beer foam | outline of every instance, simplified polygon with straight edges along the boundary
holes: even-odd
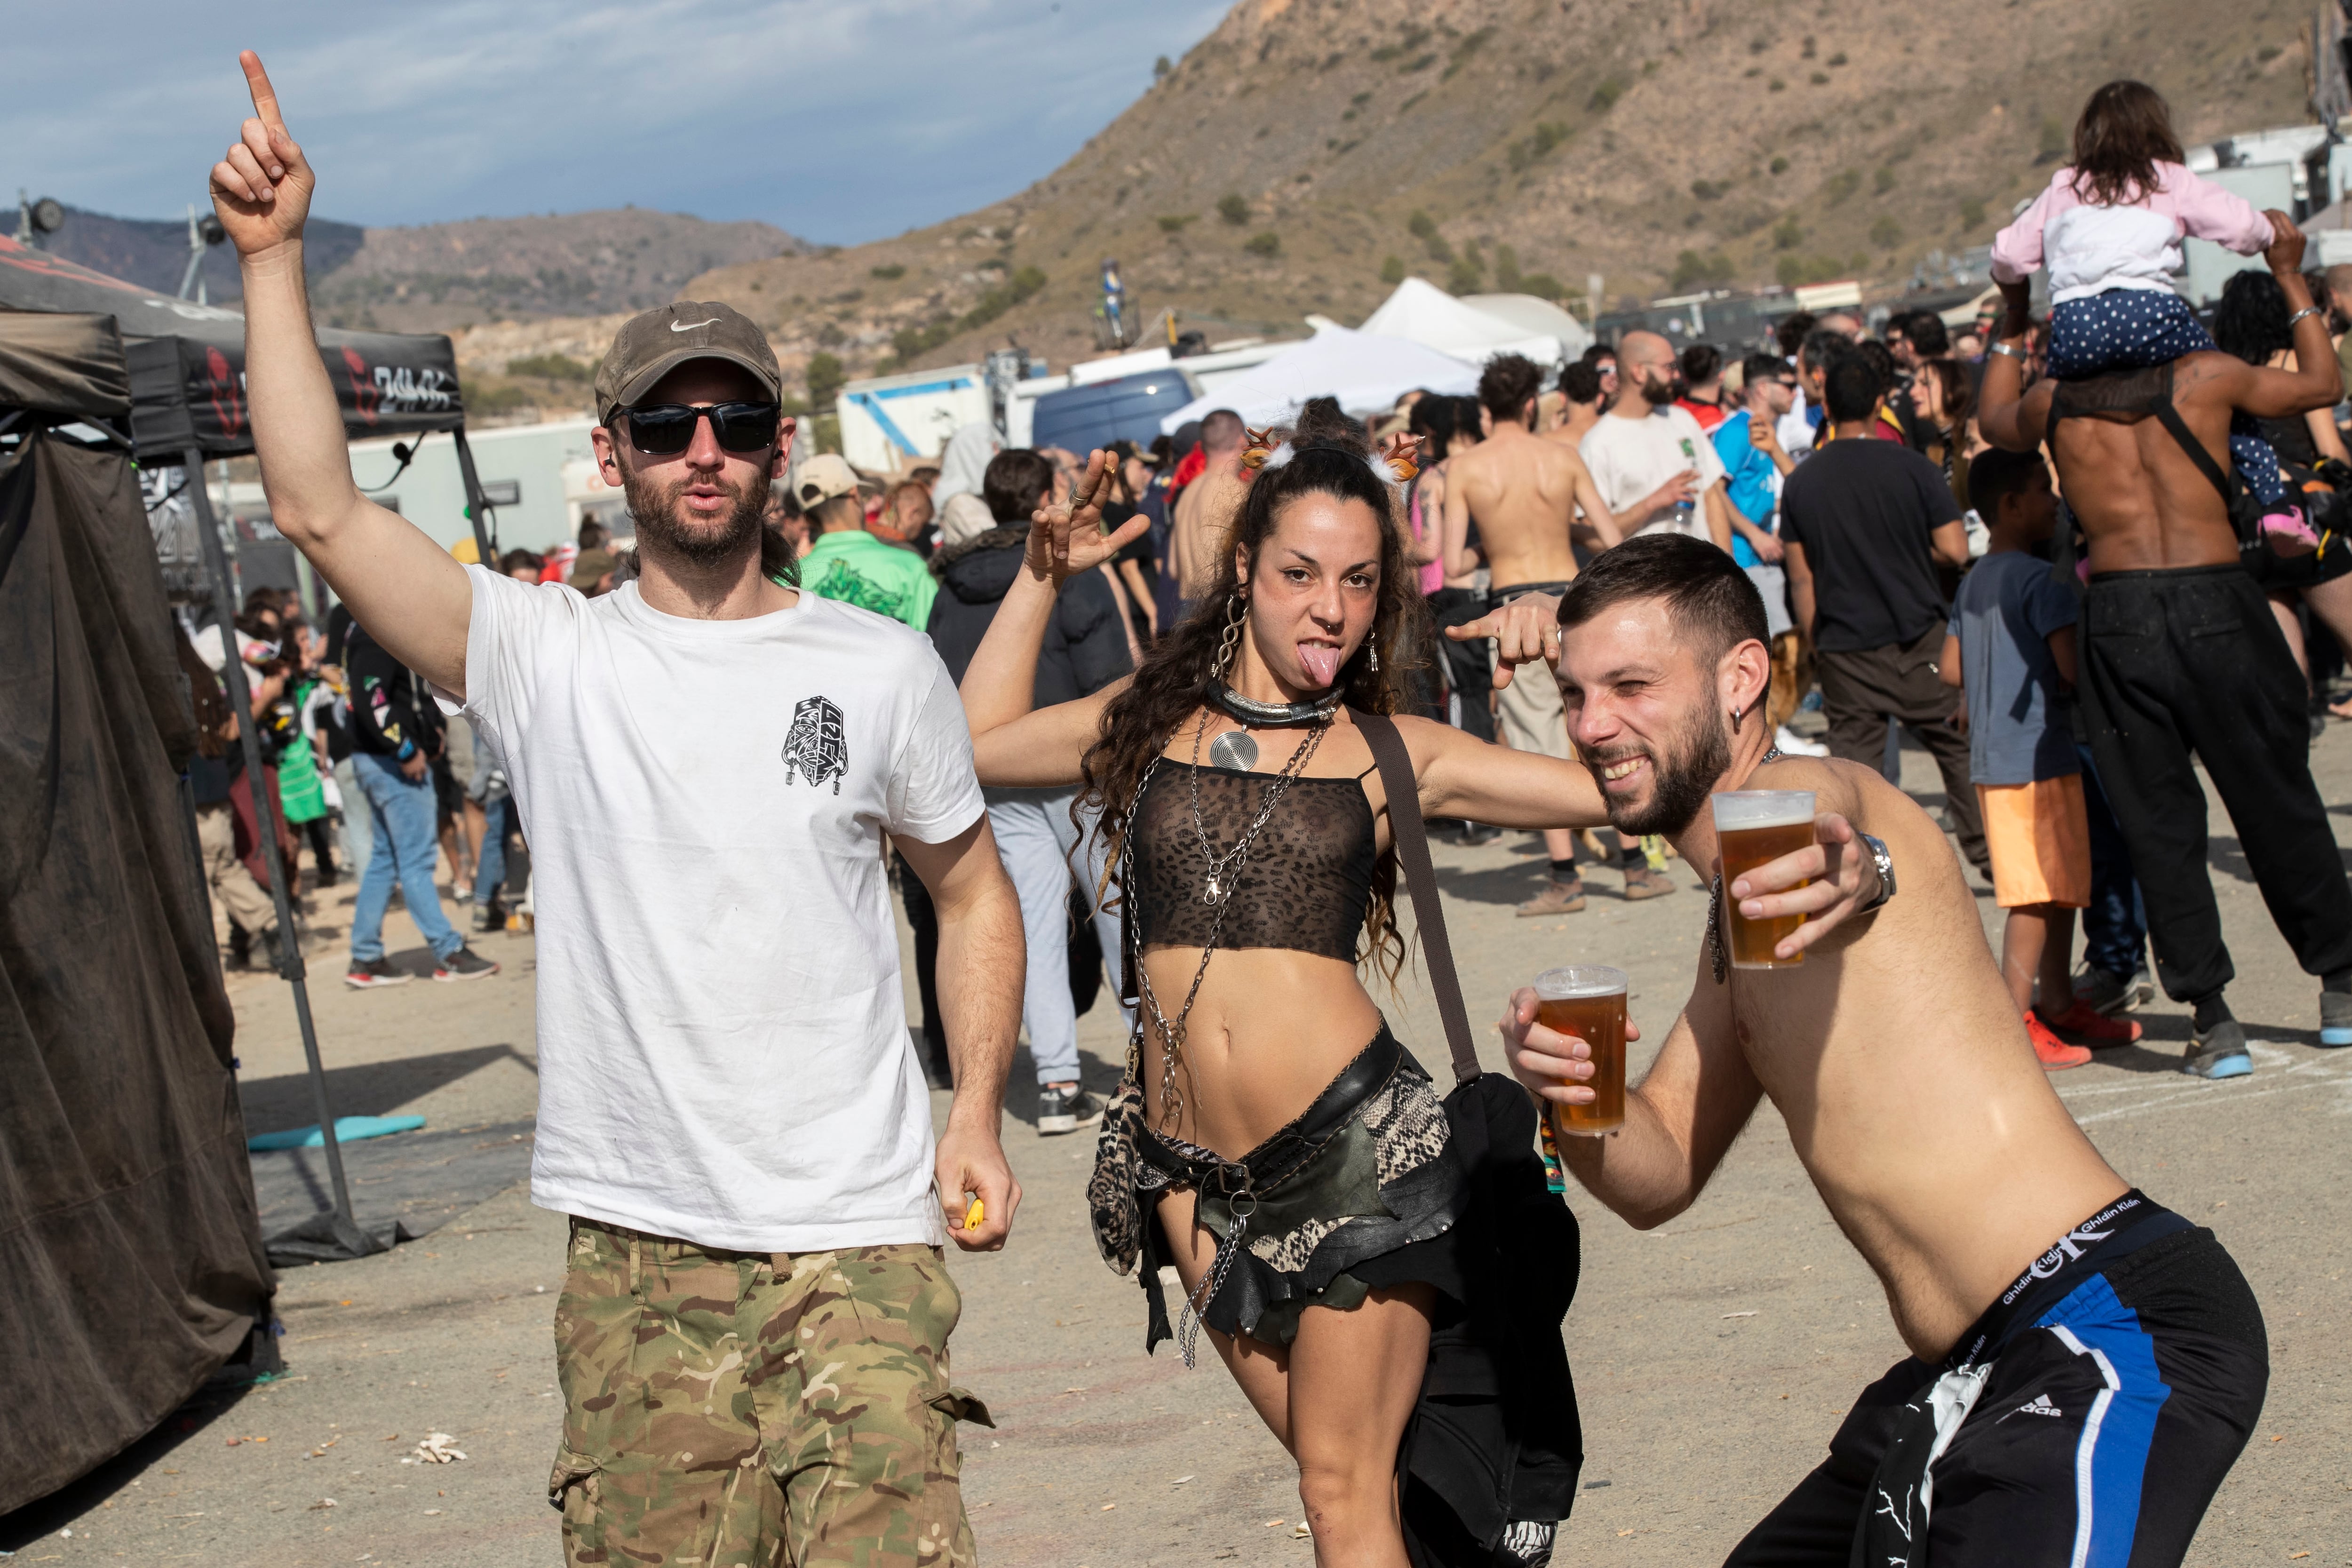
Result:
[[[1811,822],[1816,815],[1815,791],[1751,791],[1717,792],[1710,796],[1717,832],[1785,826]]]
[[[1553,968],[1540,973],[1532,985],[1540,1000],[1557,1001],[1612,995],[1628,991],[1628,976],[1623,970],[1603,965],[1572,965]]]

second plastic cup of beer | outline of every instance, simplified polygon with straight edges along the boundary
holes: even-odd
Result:
[[[1722,865],[1723,894],[1721,919],[1733,968],[1763,969],[1801,966],[1805,960],[1801,951],[1788,960],[1775,957],[1776,945],[1802,924],[1803,915],[1788,915],[1767,920],[1750,920],[1739,914],[1730,889],[1742,875],[1814,842],[1815,792],[1810,791],[1756,791],[1717,792],[1711,797]]]
[[[1590,1047],[1593,1076],[1584,1083],[1595,1092],[1592,1103],[1556,1107],[1558,1131],[1574,1135],[1599,1136],[1621,1127],[1624,1115],[1627,974],[1618,968],[1595,965],[1571,965],[1547,970],[1535,978],[1534,986],[1538,1002],[1538,1021],[1547,1028],[1583,1039]]]

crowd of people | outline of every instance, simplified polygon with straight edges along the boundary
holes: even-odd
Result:
[[[563,588],[530,560],[464,564],[352,485],[298,265],[315,178],[250,53],[254,110],[212,181],[244,277],[254,427],[276,523],[348,605],[341,714],[374,826],[363,889],[402,884],[445,969],[465,962],[428,921],[435,766],[455,710],[536,858],[540,1110],[531,1194],[572,1226],[555,1334],[565,1426],[550,1485],[570,1560],[972,1563],[955,1426],[991,1416],[950,1374],[960,1300],[943,1252],[1003,1247],[1022,1200],[1000,1139],[1006,1077],[1025,1031],[1046,1134],[1099,1122],[1088,1215],[1104,1257],[1142,1287],[1148,1343],[1210,1344],[1293,1459],[1320,1563],[1547,1563],[1583,1457],[1559,1323],[1575,1287],[1568,1183],[1642,1228],[1685,1211],[1767,1098],[1842,1232],[1880,1277],[1908,1356],[1862,1394],[1821,1464],[1734,1549],[1732,1563],[2178,1563],[2262,1410],[2269,1368],[2260,1305],[2218,1238],[2131,1186],[2074,1123],[2047,1074],[2135,1037],[2143,963],[2195,1018],[2183,1069],[2210,1079],[2251,1071],[2204,863],[2203,762],[2297,961],[2319,981],[2319,1044],[2352,1047],[2352,892],[2308,767],[2311,682],[2277,606],[2326,626],[2344,553],[2321,470],[2344,383],[2288,217],[2237,211],[2193,182],[2153,93],[2119,82],[2092,99],[2053,193],[1998,246],[2000,308],[1957,337],[1933,314],[1796,320],[1744,356],[1633,331],[1559,371],[1498,357],[1470,398],[1416,395],[1367,421],[1320,397],[1270,431],[1221,410],[1157,447],[1039,453],[960,431],[936,473],[872,492],[835,457],[793,463],[780,367],[761,329],[725,304],[678,301],[625,322],[594,376],[596,460],[635,526],[626,561],[584,538]],[[1709,874],[1691,992],[1610,1136],[1578,1135],[1604,1083],[1592,1041],[1547,1024],[1532,990],[1501,1002],[1512,1083],[1477,1071],[1426,854],[1425,823],[1545,836],[1538,915],[1583,907],[1580,856],[1615,865],[1628,899],[1674,892],[1673,860]],[[2266,258],[2206,342],[2158,299],[2145,258],[2208,231]],[[1446,1093],[1391,1031],[1367,981],[1402,970],[1402,879],[1457,1067]],[[1724,881],[1711,797],[1748,788],[1811,792],[1797,846]],[[1074,1029],[1100,965],[1130,1030],[1108,1101],[1082,1082]],[[1930,752],[1945,784],[1940,825],[1898,786],[1896,728]],[[910,1049],[890,884],[915,928],[924,1050]],[[1731,956],[1733,921],[1791,921],[1762,969]],[[1982,940],[1969,864],[2010,914],[1998,958]],[[2049,268],[2053,309],[2034,318],[2026,267]],[[952,1094],[935,1140],[926,1075]]]

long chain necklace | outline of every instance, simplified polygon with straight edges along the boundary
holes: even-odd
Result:
[[[1317,725],[1276,777],[1258,815],[1233,849],[1220,858],[1209,847],[1198,803],[1199,750],[1208,718],[1205,711],[1195,735],[1191,805],[1194,830],[1212,868],[1203,902],[1215,910],[1192,979],[1174,1020],[1170,1020],[1158,998],[1147,966],[1136,960],[1134,968],[1143,1016],[1148,1016],[1162,1044],[1161,1103],[1159,1125],[1171,1132],[1181,1123],[1184,1102],[1176,1080],[1190,1016],[1222,932],[1223,921],[1230,906],[1232,881],[1245,866],[1247,852],[1276,805],[1319,744],[1328,724]],[[1132,818],[1122,846],[1122,887],[1129,886],[1134,835]],[[1139,808],[1151,772],[1148,770],[1136,795]],[[1139,1047],[1143,1016],[1137,1019],[1137,1044]]]
[[[1328,720],[1315,725],[1267,786],[1259,811],[1231,849],[1221,857],[1213,850],[1206,832],[1199,800],[1200,756],[1210,714],[1203,709],[1193,742],[1189,799],[1193,829],[1208,868],[1202,902],[1215,907],[1230,898],[1234,884],[1233,879],[1244,862],[1253,842],[1314,753],[1328,728]]]

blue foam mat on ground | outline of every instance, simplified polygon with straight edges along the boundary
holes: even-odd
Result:
[[[390,1117],[357,1116],[337,1118],[334,1128],[339,1142],[348,1142],[415,1131],[426,1125],[425,1117],[413,1115]],[[324,1140],[321,1129],[316,1123],[307,1127],[257,1136],[248,1140],[248,1152],[260,1152],[323,1147]]]

